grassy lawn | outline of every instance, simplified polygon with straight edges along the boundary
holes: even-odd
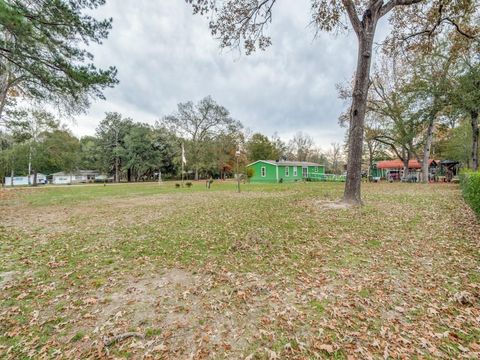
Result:
[[[194,359],[357,358],[478,358],[480,354],[480,228],[472,212],[464,203],[457,185],[383,184],[365,184],[363,189],[365,206],[360,209],[344,208],[332,202],[342,196],[343,183],[310,183],[267,185],[243,185],[241,194],[235,193],[235,184],[215,182],[209,191],[202,183],[195,183],[192,188],[175,189],[174,183],[51,187],[2,191],[0,204],[0,358],[139,358]]]

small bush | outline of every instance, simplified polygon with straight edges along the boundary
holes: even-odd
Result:
[[[186,182],[185,184],[189,189],[193,184],[191,182]]]
[[[461,174],[460,181],[463,196],[466,202],[475,212],[480,217],[480,172],[466,172]]]
[[[176,183],[175,186],[176,188],[180,188],[181,185],[178,183]]]

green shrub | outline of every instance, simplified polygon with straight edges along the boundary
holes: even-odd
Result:
[[[176,188],[180,188],[181,185],[178,183],[176,183],[175,186]]]
[[[463,195],[465,200],[478,216],[480,216],[480,172],[475,172],[469,171],[461,174],[460,178],[460,182]]]
[[[193,184],[191,182],[186,182],[185,184],[189,189]]]
[[[250,167],[249,166],[246,170],[246,174],[248,179],[249,179],[254,176],[255,172],[254,168]]]

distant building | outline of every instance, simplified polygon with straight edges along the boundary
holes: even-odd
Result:
[[[248,165],[247,166],[247,173],[250,172],[252,176],[250,178],[250,182],[267,182],[271,183],[280,182],[293,182],[295,181],[319,179],[325,174],[325,166],[311,162],[263,160],[259,160]]]
[[[53,184],[66,184],[87,183],[95,182],[95,178],[99,176],[99,172],[94,170],[77,170],[77,171],[66,173],[68,172],[58,172],[51,175]]]
[[[34,175],[29,175],[31,176],[14,176],[13,179],[13,186],[23,186],[32,185],[34,182]],[[39,173],[37,175],[37,184],[45,184],[47,183],[47,179],[46,175]],[[5,177],[5,186],[12,186],[12,177]]]
[[[399,159],[394,160],[387,160],[379,161],[375,164],[373,166],[370,172],[372,178],[377,179],[397,180],[414,181],[412,182],[419,181],[422,167],[422,164],[416,160],[409,160],[408,165],[408,174],[404,174],[404,163]],[[438,165],[438,161],[431,159],[428,161],[429,167],[429,176],[432,177],[434,176],[437,170]]]

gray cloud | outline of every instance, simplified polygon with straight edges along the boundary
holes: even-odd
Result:
[[[333,142],[343,142],[345,129],[338,127],[337,119],[345,105],[338,98],[334,84],[350,80],[354,69],[356,54],[356,40],[352,34],[338,35],[321,34],[314,40],[314,30],[310,25],[309,0],[279,3],[275,9],[273,21],[269,29],[274,44],[267,51],[245,56],[236,51],[220,50],[217,42],[211,36],[208,29],[208,19],[192,15],[191,10],[185,2],[177,0],[147,1],[124,0],[118,1],[110,0],[105,7],[96,12],[97,16],[113,17],[114,22],[110,37],[103,45],[92,49],[99,66],[114,65],[118,67],[120,83],[116,88],[107,90],[107,101],[96,101],[86,115],[79,116],[72,130],[79,135],[93,134],[96,126],[106,111],[117,111],[138,121],[153,123],[157,118],[175,111],[177,103],[191,100],[195,101],[210,94],[248,128],[271,136],[275,131],[286,140],[298,131],[304,131],[313,136],[319,146],[326,148]]]

